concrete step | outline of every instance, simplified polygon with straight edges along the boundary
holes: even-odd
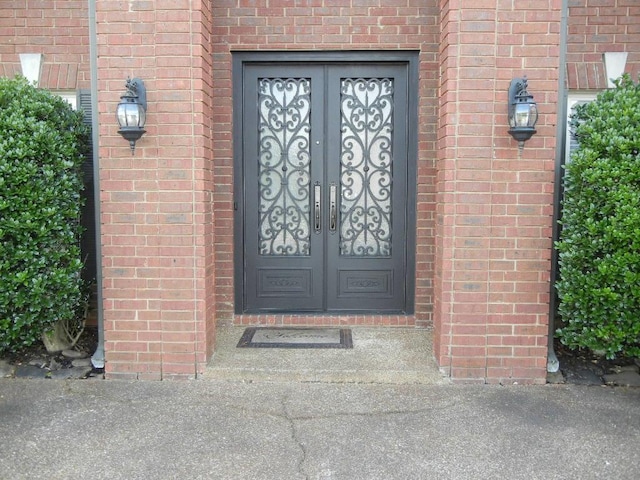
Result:
[[[432,331],[427,329],[385,327],[387,328],[352,327],[353,349],[241,348],[236,347],[246,327],[220,327],[217,332],[216,350],[203,377],[207,379],[250,382],[304,382],[349,383],[412,384],[439,384],[448,382],[438,370],[432,350]]]

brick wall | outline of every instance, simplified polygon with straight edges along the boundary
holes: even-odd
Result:
[[[640,74],[640,2],[636,0],[569,0],[567,60],[567,88],[583,90],[608,88],[602,57],[603,52],[628,52],[626,73],[631,74],[632,78],[637,81]]]
[[[21,72],[19,53],[43,53],[43,59],[39,86],[49,89],[73,91],[90,87],[89,68],[89,48],[87,2],[83,0],[6,0],[0,3],[0,76],[12,77]]]
[[[212,66],[210,28],[212,21],[208,2],[179,0],[131,1],[125,13],[121,1],[102,0],[97,5],[102,223],[106,372],[107,376],[162,379],[197,375],[202,371],[214,345],[214,243],[212,198],[213,182],[211,131],[212,113]],[[140,77],[146,83],[148,104],[147,133],[137,142],[135,155],[131,154],[128,144],[118,133],[114,114],[127,77]]]
[[[557,92],[557,77],[560,12],[560,0],[539,0],[535,2],[503,2],[495,0],[442,1],[441,83],[438,165],[438,215],[436,241],[435,346],[436,356],[442,369],[456,380],[500,382],[544,382],[546,367],[551,226]],[[519,156],[516,142],[507,133],[507,91],[511,78],[524,76],[529,77],[529,92],[535,96],[540,112],[536,135],[528,142]]]
[[[231,184],[233,172],[232,143],[232,106],[231,51],[239,50],[411,50],[420,52],[420,79],[418,185],[416,315],[410,324],[431,325],[433,296],[432,284],[434,255],[433,251],[435,198],[434,193],[438,71],[437,57],[438,31],[438,6],[436,0],[312,0],[302,2],[292,2],[288,0],[221,0],[213,2],[214,93],[214,148],[216,188],[214,195],[216,207],[216,274],[217,312],[221,320],[231,320],[233,313],[233,221]],[[355,321],[359,324],[406,324],[406,319],[372,316],[361,316]],[[303,321],[289,316],[274,317],[251,318],[262,323]],[[326,318],[315,321],[326,323]],[[348,318],[337,321],[353,321]]]
[[[544,380],[547,339],[551,221],[561,0],[506,2],[498,0],[240,0],[134,0],[129,2],[102,0],[97,3],[99,101],[105,331],[108,375],[112,377],[163,378],[193,376],[202,371],[214,345],[215,321],[252,322],[255,318],[233,317],[233,176],[231,52],[235,50],[412,50],[420,52],[420,80],[416,271],[416,316],[409,318],[359,316],[345,320],[358,324],[434,325],[436,356],[444,372],[458,380],[500,382],[540,382]],[[70,90],[89,87],[87,1],[3,1],[0,19],[0,76],[19,71],[18,53],[44,53],[42,87]],[[570,0],[568,78],[570,88],[598,88],[603,76],[587,74],[598,67],[602,51],[629,51],[628,71],[638,76],[638,6],[636,0]],[[515,141],[507,134],[506,93],[511,78],[526,75],[540,110],[538,132],[519,155]],[[138,142],[134,157],[117,131],[114,113],[127,76],[143,78],[148,90],[147,134]],[[264,316],[261,322],[297,322],[300,318]]]

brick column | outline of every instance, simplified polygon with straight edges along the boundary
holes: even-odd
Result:
[[[125,2],[105,0],[97,2],[97,15],[101,186],[106,374],[111,377],[164,379],[174,377],[192,377],[201,372],[214,345],[214,276],[213,261],[212,160],[210,134],[212,86],[210,39],[210,1],[165,0]],[[148,111],[145,135],[138,142],[133,157],[126,141],[119,135],[114,113],[128,76],[142,78],[147,88]]]
[[[457,381],[542,383],[545,378],[548,314],[553,180],[561,0],[542,0],[535,2],[505,2],[497,0],[441,0],[441,83],[437,186],[436,262],[434,327],[436,357],[443,371]],[[536,134],[519,154],[517,144],[507,133],[507,90],[512,77],[529,77],[529,90],[535,97],[540,113]]]

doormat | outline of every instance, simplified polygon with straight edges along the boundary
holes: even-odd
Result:
[[[244,332],[236,348],[348,348],[352,348],[352,337],[350,329],[328,328],[288,328],[266,327],[249,327]]]

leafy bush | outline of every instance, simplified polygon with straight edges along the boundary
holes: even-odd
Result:
[[[574,348],[587,348],[594,351],[604,351],[608,359],[618,356],[640,356],[640,87],[627,76],[618,81],[616,88],[601,93],[595,101],[578,107],[570,122],[580,146],[571,157],[566,169],[562,224],[563,228],[557,247],[559,252],[560,280],[556,285],[560,300],[559,311],[564,325],[556,332],[562,343]]]
[[[16,351],[40,341],[41,335],[52,328],[56,322],[75,316],[83,295],[79,241],[80,229],[79,223],[82,183],[80,168],[88,140],[87,131],[82,122],[82,115],[76,112],[61,98],[31,85],[23,78],[14,79],[0,78],[0,351]]]

